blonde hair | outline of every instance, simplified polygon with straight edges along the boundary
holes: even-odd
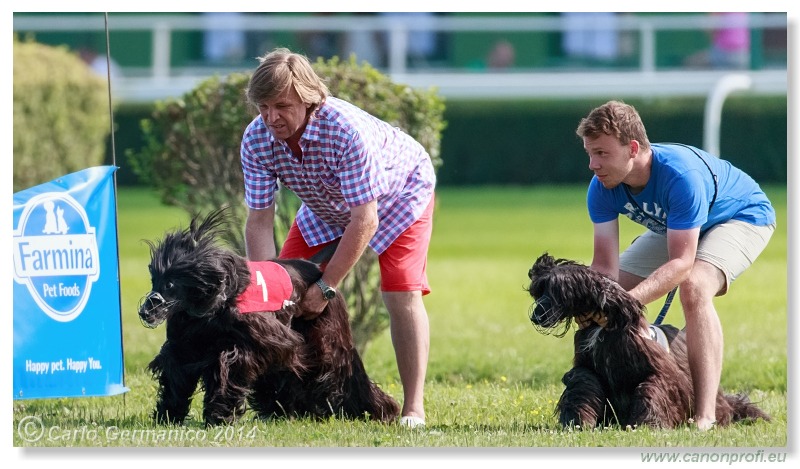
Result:
[[[300,97],[303,103],[311,105],[310,113],[315,111],[325,100],[329,93],[328,89],[322,80],[314,71],[308,58],[300,54],[294,53],[285,48],[278,48],[259,58],[260,64],[251,77],[245,92],[248,102],[257,107],[260,102],[272,99],[284,92],[289,86],[293,87]]]
[[[632,106],[620,101],[610,101],[590,111],[587,117],[582,119],[576,131],[577,135],[582,138],[586,137],[595,138],[603,134],[615,137],[621,144],[626,145],[632,140],[638,141],[642,148],[646,149],[650,148],[650,143],[643,123],[636,109]]]

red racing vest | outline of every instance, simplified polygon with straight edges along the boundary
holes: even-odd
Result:
[[[260,261],[254,262],[248,261],[251,279],[250,284],[237,300],[237,306],[241,313],[262,312],[272,312],[280,310],[285,306],[292,303],[290,299],[293,292],[293,288],[290,276],[284,267],[272,261]]]

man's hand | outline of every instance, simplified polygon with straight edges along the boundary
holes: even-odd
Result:
[[[311,285],[308,289],[304,298],[300,305],[301,313],[299,317],[306,320],[310,320],[315,318],[321,314],[329,302],[324,299],[321,289],[315,285]]]

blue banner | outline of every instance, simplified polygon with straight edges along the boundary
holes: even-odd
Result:
[[[128,391],[123,382],[123,363],[115,192],[113,178],[115,166],[101,166],[80,171],[14,194],[13,219],[14,302],[13,321],[13,399],[48,398],[115,395]]]

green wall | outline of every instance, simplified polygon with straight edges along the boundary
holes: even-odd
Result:
[[[453,186],[457,185],[571,183],[587,181],[591,175],[581,142],[574,132],[578,123],[593,107],[602,104],[601,100],[451,101],[446,102],[445,118],[447,125],[442,137],[441,154],[444,163],[438,173],[439,185]],[[747,172],[760,183],[783,183],[787,182],[787,101],[785,97],[737,97],[728,99],[724,107],[721,128],[721,151],[723,157]],[[704,99],[662,99],[648,101],[626,100],[640,111],[652,142],[671,141],[702,146]],[[142,146],[139,121],[149,116],[150,106],[127,106],[118,110],[115,116],[117,131],[115,135],[119,184],[124,185],[138,184],[137,179],[125,162],[125,149],[138,149]],[[111,162],[110,148],[106,162]]]
[[[443,165],[438,174],[441,185],[516,184],[558,183],[587,181],[590,176],[587,157],[575,132],[580,119],[605,100],[559,100],[533,101],[447,102],[445,117],[447,125],[442,142]],[[723,109],[720,148],[723,157],[747,172],[759,182],[787,182],[787,102],[785,97],[744,97],[728,99]],[[703,143],[703,114],[705,101],[701,99],[664,99],[647,101],[625,100],[637,108],[644,122],[651,142],[680,142],[701,147]]]

